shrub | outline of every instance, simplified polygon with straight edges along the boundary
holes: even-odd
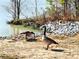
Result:
[[[9,24],[19,25],[22,25],[22,20],[12,20],[7,22]]]

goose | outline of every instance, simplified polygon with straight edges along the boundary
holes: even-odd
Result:
[[[27,41],[35,40],[35,33],[34,32],[26,31],[21,33],[21,34],[25,34]]]
[[[59,44],[57,42],[46,36],[46,26],[44,26],[42,27],[44,31],[43,34],[42,38],[43,42],[45,42],[47,45],[46,50],[48,50],[49,46],[49,45],[54,44]]]

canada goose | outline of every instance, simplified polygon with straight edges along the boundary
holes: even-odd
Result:
[[[35,33],[34,32],[26,31],[27,32],[23,32],[20,34],[25,34],[27,41],[35,40]]]
[[[55,44],[59,44],[57,42],[46,36],[46,26],[43,26],[44,33],[43,34],[42,40],[44,40],[44,41],[47,45],[46,51],[47,49],[48,51],[49,45],[53,44],[51,43]]]

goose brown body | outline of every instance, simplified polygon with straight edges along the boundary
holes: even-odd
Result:
[[[34,32],[26,31],[27,32],[23,32],[20,34],[25,34],[27,41],[32,40],[36,39],[35,38],[35,33]]]
[[[54,44],[58,44],[56,41],[46,36],[46,26],[42,27],[44,28],[44,32],[43,39],[44,43],[48,44],[47,45],[46,50],[48,50],[49,46],[49,45]]]

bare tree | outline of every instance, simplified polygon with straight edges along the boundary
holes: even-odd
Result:
[[[11,0],[13,12],[13,18],[15,21],[16,17],[16,0]]]
[[[23,13],[22,11],[24,7],[25,6],[22,6],[25,0],[10,0],[10,2],[9,6],[5,6],[5,7],[7,11],[12,17],[13,20],[17,20],[20,19],[20,15],[24,14]],[[23,7],[23,8],[22,9],[22,7]]]

